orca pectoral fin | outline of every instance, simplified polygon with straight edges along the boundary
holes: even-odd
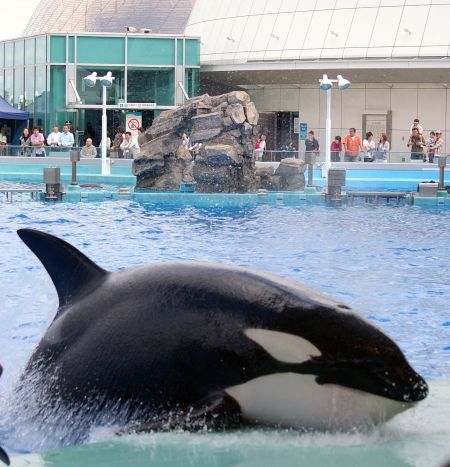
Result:
[[[94,287],[97,283],[105,278],[108,272],[104,270],[71,245],[64,241],[54,236],[37,230],[29,229],[19,229],[17,232],[20,237],[39,259],[49,274],[54,284],[58,294],[59,302],[60,307],[66,305],[76,296],[83,291],[90,287]]]
[[[230,396],[222,391],[211,395],[191,406],[187,410],[183,411],[178,410],[148,423],[134,425],[122,430],[119,434],[141,433],[148,432],[164,432],[177,430],[194,431],[192,432],[210,430],[217,431],[241,427],[243,423],[241,409],[238,403]]]
[[[0,461],[1,461],[7,465],[10,465],[10,461],[9,457],[5,451],[0,446]]]

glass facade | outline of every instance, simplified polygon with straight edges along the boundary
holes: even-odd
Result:
[[[68,118],[82,131],[86,113],[92,125],[101,123],[102,87],[98,84],[91,88],[85,85],[83,78],[95,71],[99,77],[111,71],[114,77],[113,87],[107,89],[108,120],[112,125],[123,124],[126,112],[122,108],[124,103],[154,103],[155,110],[143,110],[143,122],[150,122],[162,109],[179,105],[175,76],[177,67],[182,67],[185,87],[191,97],[199,93],[200,40],[181,36],[154,37],[147,35],[112,34],[108,35],[84,34],[52,34],[29,37],[19,40],[0,42],[0,93],[10,105],[30,112],[29,126],[41,126],[47,134],[55,122],[61,124]],[[81,102],[76,101],[70,81],[76,86]]]
[[[174,68],[147,68],[143,69],[135,68],[128,68],[128,85],[127,89],[128,97],[128,102],[152,102],[160,106],[168,106],[173,105],[174,99]]]

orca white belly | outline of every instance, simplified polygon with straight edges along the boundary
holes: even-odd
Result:
[[[226,392],[238,402],[241,408],[244,418],[252,422],[298,428],[303,427],[325,430],[346,430],[356,426],[360,426],[376,424],[386,421],[395,415],[413,406],[415,404],[399,402],[361,391],[333,384],[327,384],[321,385],[315,382],[315,375],[308,375],[292,373],[279,373],[256,378],[243,384],[227,388]]]

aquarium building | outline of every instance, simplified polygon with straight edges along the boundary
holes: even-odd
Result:
[[[11,106],[29,112],[29,126],[40,126],[46,134],[50,132],[54,123],[62,124],[69,119],[77,131],[81,142],[87,126],[100,137],[102,100],[102,87],[98,84],[90,89],[82,79],[94,71],[101,76],[111,71],[114,78],[113,86],[107,92],[108,129],[111,133],[117,125],[125,125],[127,112],[139,112],[143,127],[149,126],[156,115],[161,111],[181,104],[185,98],[182,87],[190,95],[198,95],[200,58],[200,38],[186,36],[146,33],[137,31],[112,33],[49,33],[0,42],[0,94]],[[16,143],[25,122],[1,121],[10,127],[11,140]]]
[[[184,33],[201,37],[202,88],[207,91],[240,87],[248,91],[262,115],[261,122],[269,131],[268,148],[297,138],[295,122],[301,121],[317,133],[321,142],[325,140],[326,93],[320,90],[318,80],[325,74],[334,79],[339,73],[353,83],[346,91],[333,90],[331,109],[332,135],[347,135],[349,127],[355,127],[360,134],[368,130],[387,133],[394,151],[407,150],[406,144],[413,119],[418,117],[425,130],[441,129],[444,133],[448,151],[450,147],[450,31],[448,24],[450,0],[256,0],[245,2],[238,0],[224,0],[219,3],[208,0],[196,0]]]

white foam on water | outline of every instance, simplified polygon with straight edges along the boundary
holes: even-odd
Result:
[[[366,431],[356,430],[344,433],[302,432],[297,430],[259,429],[214,433],[190,433],[186,432],[152,433],[116,437],[116,427],[97,428],[92,431],[89,444],[37,455],[15,456],[13,466],[40,466],[49,464],[53,466],[82,465],[86,467],[97,465],[141,467],[146,465],[195,467],[202,466],[226,467],[233,466],[270,466],[285,467],[295,465],[304,465],[310,467],[329,465],[347,467],[351,465],[369,467],[381,466],[386,467],[440,467],[450,459],[450,379],[430,382],[430,395],[414,409],[401,414],[385,424]]]

